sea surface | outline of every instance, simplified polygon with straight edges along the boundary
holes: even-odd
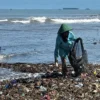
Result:
[[[21,10],[15,9],[1,9],[0,12],[0,62],[13,63],[21,62],[24,63],[47,63],[54,62],[54,51],[57,32],[59,28],[62,23],[65,23],[69,25],[74,29],[72,30],[76,37],[81,37],[83,40],[85,49],[86,49],[88,53],[88,57],[89,63],[95,63],[99,64],[100,62],[100,10],[68,10],[56,9],[58,10],[51,9],[43,10],[45,9],[39,10],[41,9],[29,9],[31,10],[25,9]],[[60,57],[59,60],[60,62]]]

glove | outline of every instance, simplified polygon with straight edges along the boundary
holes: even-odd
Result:
[[[58,61],[55,57],[55,66],[58,67]]]
[[[80,40],[78,38],[74,41],[78,42]]]
[[[56,61],[55,66],[58,67],[58,62],[57,63]]]

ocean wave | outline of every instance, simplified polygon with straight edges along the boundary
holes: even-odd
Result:
[[[8,19],[0,19],[0,22],[8,22]]]
[[[42,17],[31,17],[27,18],[26,19],[24,18],[16,18],[4,19],[0,19],[0,23],[18,23],[25,24],[29,24],[34,23],[32,24],[37,23],[94,23],[92,22],[99,23],[100,21],[100,20],[97,16],[97,18],[89,18],[83,19],[85,18],[80,18],[78,19],[77,17],[77,19],[73,17],[74,18],[56,18]]]
[[[0,54],[0,61],[2,61],[4,59],[8,59],[13,57],[26,56],[39,53],[38,51],[29,51],[31,52],[26,52],[18,53],[6,54]]]
[[[47,18],[45,17],[32,17],[28,19],[33,22],[35,21],[36,22],[45,23]]]
[[[30,23],[30,20],[15,20],[10,22],[17,23],[21,23],[25,24]]]
[[[56,23],[87,23],[100,22],[100,19],[96,18],[94,19],[52,19],[52,21],[54,21]]]
[[[0,68],[0,81],[9,80],[10,78],[10,80],[22,78],[28,78],[32,77],[35,78],[36,74],[38,75],[39,74],[41,75],[42,73],[38,73],[38,74],[36,73],[34,74],[30,73],[26,73],[16,72],[11,69],[4,68]]]
[[[5,59],[15,56],[15,54],[7,54],[9,55],[4,54],[0,54],[0,61],[4,59]]]

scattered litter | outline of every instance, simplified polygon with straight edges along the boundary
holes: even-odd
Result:
[[[83,87],[83,83],[77,83],[79,84],[76,85],[74,86],[80,88]]]
[[[81,75],[80,76],[75,78],[71,77],[62,78],[61,67],[60,63],[58,69],[59,70],[53,70],[53,67],[56,67],[52,64],[14,64],[6,64],[5,67],[9,67],[9,69],[12,65],[12,68],[18,71],[27,72],[29,73],[30,71],[33,73],[26,77],[21,77],[16,79],[6,80],[0,82],[0,100],[17,100],[15,99],[22,100],[100,100],[100,79],[98,76],[100,72],[99,69],[100,69],[100,65],[91,65],[93,64],[88,65],[87,69],[87,73],[81,73]],[[72,71],[71,67],[68,67],[69,75],[70,77],[70,74]],[[42,72],[44,73],[41,73]]]

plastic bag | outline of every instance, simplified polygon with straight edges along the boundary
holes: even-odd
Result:
[[[84,64],[85,66],[88,62],[87,52],[84,48],[82,39],[81,38],[77,38],[76,41],[75,41],[73,46],[71,50],[68,58],[69,58],[70,63],[74,69],[74,70],[78,75],[81,74],[81,73],[84,69]]]

